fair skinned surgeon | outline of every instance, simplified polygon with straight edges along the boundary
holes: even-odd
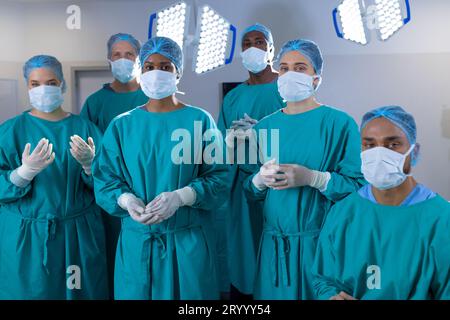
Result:
[[[53,56],[39,55],[31,58],[25,64],[23,70],[28,89],[31,109],[7,121],[0,126],[0,137],[2,142],[0,148],[0,249],[1,253],[0,284],[0,299],[108,299],[104,232],[100,209],[95,204],[93,188],[92,165],[96,150],[101,140],[101,132],[89,121],[65,111],[61,107],[64,100],[65,84],[61,63]],[[67,287],[67,272],[77,266],[79,282]]]
[[[95,92],[86,99],[80,114],[84,118],[90,121],[94,124],[104,133],[112,120],[117,116],[147,102],[149,98],[145,95],[141,89],[138,79],[141,73],[141,66],[138,58],[141,46],[140,42],[130,34],[122,33],[118,33],[111,36],[108,41],[106,46],[107,52],[107,58],[113,78],[113,82],[104,84],[101,89]],[[113,299],[114,266],[116,247],[120,230],[120,220],[103,212],[103,216],[106,238],[107,253],[108,275],[110,291],[110,298]]]
[[[243,184],[248,198],[263,201],[264,225],[260,240],[260,245],[254,291],[256,299],[280,299],[295,300],[316,298],[313,287],[311,270],[317,239],[328,211],[336,202],[360,188],[364,180],[360,171],[360,149],[358,128],[354,120],[346,113],[318,102],[315,95],[322,80],[323,68],[323,59],[320,49],[314,42],[303,39],[288,41],[282,48],[278,56],[279,69],[278,88],[280,95],[287,103],[286,107],[264,118],[253,128],[256,134],[261,130],[279,130],[279,144],[272,144],[263,135],[258,142],[260,158],[258,165],[245,166],[244,170],[251,174]]]

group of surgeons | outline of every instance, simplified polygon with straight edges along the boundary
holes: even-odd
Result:
[[[439,195],[415,180],[412,173],[420,155],[415,121],[412,115],[399,106],[380,107],[365,113],[360,129],[353,118],[344,112],[319,102],[315,94],[322,82],[323,57],[317,44],[304,38],[284,43],[276,59],[273,36],[267,27],[256,23],[243,31],[241,39],[243,66],[248,70],[249,78],[225,95],[217,126],[209,112],[177,100],[178,84],[183,76],[184,56],[177,42],[165,37],[152,37],[142,46],[132,35],[121,33],[111,36],[107,44],[107,56],[114,79],[87,99],[79,116],[62,110],[66,87],[61,64],[54,56],[40,55],[30,58],[23,67],[31,108],[0,125],[0,299],[131,299],[142,300],[177,299],[276,299],[297,300],[316,299],[339,300],[374,299],[450,299],[450,204]],[[233,151],[245,145],[245,161],[220,161],[178,162],[172,158],[178,142],[172,135],[180,129],[196,139],[212,130],[220,130],[223,141],[208,140],[193,144],[191,152],[195,159],[215,147]],[[279,132],[279,144],[273,144],[269,135],[257,135],[257,164],[250,161],[251,137],[262,130]]]

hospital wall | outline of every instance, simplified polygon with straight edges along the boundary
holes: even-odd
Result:
[[[259,22],[268,25],[273,31],[277,50],[286,40],[302,37],[312,39],[320,45],[325,57],[323,83],[319,91],[320,101],[348,111],[358,122],[365,111],[377,106],[391,104],[399,104],[414,114],[418,124],[418,139],[422,146],[422,158],[415,172],[418,179],[450,200],[450,44],[448,40],[450,0],[412,0],[412,22],[390,40],[384,43],[374,39],[368,46],[360,46],[338,39],[335,34],[331,18],[331,10],[341,1],[293,0],[217,0],[198,1],[188,0],[187,3],[207,3],[226,17],[240,30],[252,23]],[[106,41],[111,34],[118,32],[130,32],[143,42],[147,38],[148,18],[151,13],[174,2],[162,0],[123,0],[21,2],[0,0],[0,39],[9,39],[2,42],[0,53],[0,78],[17,79],[19,86],[19,105],[23,110],[28,106],[26,87],[21,75],[22,63],[32,55],[43,53],[55,55],[63,62],[68,87],[71,88],[71,67],[106,66]],[[237,54],[233,63],[225,68],[202,76],[195,75],[192,71],[192,56],[187,52],[186,71],[179,88],[187,94],[180,99],[207,109],[217,119],[220,108],[222,82],[242,81],[247,77]],[[66,25],[66,7],[72,3],[81,7],[81,30],[67,30]],[[72,92],[68,90],[64,107],[71,111]]]

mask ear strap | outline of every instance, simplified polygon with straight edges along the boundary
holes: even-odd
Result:
[[[322,77],[320,75],[317,75],[313,76],[313,83],[315,79],[319,79],[317,86],[314,88],[314,91],[318,91],[317,90],[320,86],[322,81]]]
[[[414,149],[416,146],[416,144],[413,144],[410,148],[405,155],[405,157],[406,157],[411,154]]]
[[[317,77],[318,80],[319,78],[319,84],[317,85],[320,85],[322,81],[322,76],[320,75],[315,76]]]
[[[269,50],[267,52],[268,62],[267,60],[268,64],[273,64],[275,59],[275,49],[273,45],[272,44],[269,48]]]
[[[407,157],[412,154],[412,153],[416,146],[416,144],[413,144],[404,156],[403,167]],[[412,165],[410,165],[410,173],[404,175],[408,176],[406,177],[412,176]],[[412,158],[411,161],[412,163]]]

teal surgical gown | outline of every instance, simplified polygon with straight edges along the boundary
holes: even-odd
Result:
[[[109,124],[115,117],[136,107],[145,104],[149,99],[140,88],[133,92],[122,93],[116,92],[110,87],[110,84],[105,84],[103,88],[88,97],[81,111],[80,115],[93,123],[103,132],[105,132]],[[120,231],[120,220],[105,213],[102,215],[104,222],[106,238],[107,262],[108,266],[110,294],[110,298],[113,298],[113,289],[114,260],[118,238]]]
[[[223,182],[228,172],[223,164],[208,164],[202,160],[202,152],[209,154],[208,148],[214,144],[207,139],[201,140],[203,134],[207,135],[213,129],[217,130],[214,121],[208,113],[196,107],[187,106],[170,112],[160,113],[149,112],[143,107],[139,107],[114,119],[105,134],[102,146],[94,162],[93,170],[97,203],[110,214],[121,218],[122,226],[117,248],[115,268],[115,299],[216,299],[220,296],[214,260],[216,250],[210,241],[212,237],[212,211],[223,203],[226,186]],[[134,221],[127,212],[118,206],[117,201],[122,193],[132,193],[147,204],[162,192],[170,192],[187,186],[192,187],[196,193],[196,202],[191,206],[181,207],[171,218],[156,225],[147,226]],[[193,143],[183,150],[179,149],[181,141]],[[180,156],[184,157],[183,163],[179,163]]]
[[[248,198],[264,200],[264,226],[259,249],[254,295],[256,299],[315,299],[311,271],[318,237],[328,211],[334,203],[360,188],[364,181],[360,168],[360,138],[357,126],[354,120],[344,112],[327,106],[322,106],[304,113],[292,115],[279,111],[261,120],[255,127],[256,131],[267,129],[267,136],[271,137],[272,129],[279,130],[279,154],[277,162],[281,164],[297,164],[315,170],[332,174],[326,189],[323,193],[312,187],[300,187],[283,190],[267,189],[261,192],[252,183],[252,175],[243,183]],[[258,141],[260,146],[267,144],[268,150],[259,148],[262,155],[273,156],[272,139],[263,139]],[[257,173],[258,166],[251,171]],[[263,157],[262,163],[269,159]],[[253,167],[248,166],[247,171]]]
[[[242,189],[242,183],[248,175],[240,169],[239,164],[229,165],[230,174],[228,178],[228,184],[231,191],[226,203],[220,209],[216,218],[216,226],[218,238],[218,252],[219,258],[218,262],[222,277],[221,282],[221,291],[229,291],[229,282],[241,292],[247,294],[253,293],[254,280],[256,267],[256,256],[260,235],[262,231],[262,202],[247,200]],[[225,138],[227,128],[231,129],[232,121],[242,119],[246,112],[251,118],[259,120],[285,106],[278,92],[277,81],[271,83],[256,85],[241,84],[225,96],[218,122],[218,126]]]
[[[437,195],[432,190],[421,184],[417,184],[407,197],[403,200],[400,206],[407,206],[415,204],[434,197]],[[373,202],[374,203],[378,203],[372,191],[372,187],[369,183],[361,188],[358,192],[360,196]]]
[[[102,89],[99,90],[88,97],[83,106],[80,115],[84,118],[92,122],[103,132],[105,132],[109,124],[116,116],[135,108],[148,102],[149,99],[140,88],[135,91],[122,93],[114,91],[110,86],[110,84],[105,84]]]
[[[450,204],[438,195],[432,198],[410,206],[391,206],[376,204],[355,193],[334,206],[328,216],[320,237],[313,270],[315,291],[320,299],[328,299],[342,291],[358,299],[382,300],[433,299],[450,299]]]
[[[95,204],[92,177],[85,174],[81,166],[70,154],[70,136],[77,134],[85,140],[91,137],[99,148],[101,140],[101,133],[94,125],[78,116],[73,115],[56,122],[40,119],[26,112],[0,125],[0,299],[108,299],[108,293],[104,231],[100,210]],[[31,143],[31,153],[40,140],[45,137],[54,145],[55,160],[26,186],[22,188],[13,184],[10,179],[10,173],[21,165],[21,155],[26,144]]]

